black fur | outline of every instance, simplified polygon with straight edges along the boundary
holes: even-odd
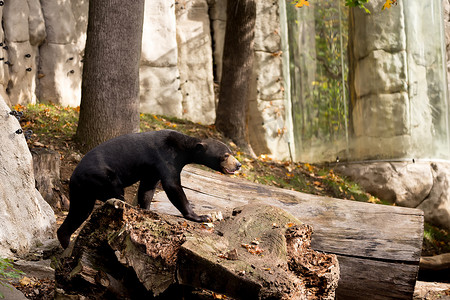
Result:
[[[124,200],[124,188],[140,181],[138,192],[138,203],[141,208],[149,209],[157,183],[160,181],[169,199],[185,218],[193,221],[202,222],[207,220],[207,216],[198,216],[192,209],[182,189],[180,178],[181,169],[187,164],[192,163],[201,164],[224,173],[235,171],[242,165],[233,158],[232,165],[223,166],[225,160],[229,157],[231,152],[225,144],[213,139],[202,140],[170,130],[162,130],[160,131],[128,134],[110,140],[96,147],[86,154],[74,171],[70,180],[70,204],[69,213],[57,233],[59,241],[65,249],[68,245],[72,234],[88,217],[92,211],[96,200],[105,201],[112,198]]]

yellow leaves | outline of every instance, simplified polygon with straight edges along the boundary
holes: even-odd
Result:
[[[305,6],[309,6],[309,4],[308,0],[296,0],[298,1],[294,1],[296,7],[303,7],[305,4]]]
[[[309,172],[313,174],[314,172],[314,167],[308,163],[305,163],[304,166]]]
[[[161,118],[156,115],[153,115],[153,118],[157,121],[163,123],[166,127],[170,127],[175,128],[177,127],[177,124],[171,122],[161,117]],[[142,113],[141,116],[142,118]]]
[[[379,204],[381,203],[380,199],[377,198],[371,195],[369,195],[369,197],[368,202],[371,203],[375,204]]]
[[[397,0],[386,0],[385,4],[383,5],[382,10],[389,9],[390,9],[392,5],[397,5]]]
[[[20,104],[17,104],[13,106],[13,110],[20,111],[24,111],[26,107]]]

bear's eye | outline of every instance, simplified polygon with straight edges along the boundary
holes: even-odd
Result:
[[[223,161],[227,160],[230,155],[229,153],[225,153],[223,157],[222,156],[222,161]]]

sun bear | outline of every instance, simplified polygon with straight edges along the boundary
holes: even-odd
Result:
[[[68,215],[56,233],[63,248],[68,248],[71,236],[88,217],[92,212],[96,200],[105,201],[112,198],[124,200],[124,188],[140,181],[138,191],[138,205],[142,208],[149,210],[156,186],[160,180],[162,186],[172,204],[177,208],[186,219],[198,222],[208,221],[208,217],[204,215],[200,216],[194,212],[181,186],[180,174],[184,166],[191,163],[202,164],[214,170],[227,174],[231,174],[240,169],[241,165],[225,144],[217,140],[211,139],[202,140],[171,130],[163,130],[159,131],[138,133],[123,135],[105,142],[88,152],[75,169],[70,179],[69,188],[70,205]]]

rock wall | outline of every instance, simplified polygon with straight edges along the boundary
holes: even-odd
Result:
[[[176,29],[175,6],[171,2],[163,0],[157,0],[153,1],[146,1],[145,7],[140,74],[140,108],[142,112],[173,116],[181,118],[183,114],[182,101],[182,96],[180,88],[180,77],[178,67],[178,53],[176,37]]]
[[[352,112],[352,118],[356,143],[354,156],[363,159],[379,158],[380,154],[390,158],[406,156],[411,135],[409,122],[410,116],[408,89],[408,77],[406,49],[405,17],[403,11],[403,5],[401,1],[398,8],[380,12],[378,8],[382,0],[370,1],[368,8],[372,11],[371,15],[367,16],[363,10],[354,10],[354,28],[354,55],[353,59],[356,63],[354,88],[356,92],[355,105]],[[389,30],[389,28],[396,28],[399,30]]]
[[[209,15],[208,11],[209,7],[206,0],[194,0],[177,3],[168,2],[163,0],[146,1],[141,64],[141,91],[140,95],[142,112],[159,114],[184,118],[197,122],[208,124],[214,123],[215,117],[215,100],[213,82],[213,62]]]
[[[444,0],[442,1],[443,13],[443,23],[445,36],[445,40],[446,48],[445,46],[446,57],[447,83],[447,87],[448,95],[450,95],[450,42],[450,0]]]
[[[20,125],[16,118],[9,114],[10,110],[3,98],[0,96],[0,189],[0,217],[2,224],[0,227],[0,257],[6,257],[16,254],[23,254],[32,247],[54,236],[55,217],[52,209],[35,188],[35,183],[32,164],[32,158],[23,134],[17,134],[16,131],[20,129]]]
[[[352,159],[358,160],[384,158],[389,159],[409,157],[431,157],[438,158],[444,150],[447,129],[445,124],[447,117],[445,111],[446,83],[442,68],[440,5],[434,1],[416,1],[406,4],[400,1],[394,9],[379,11],[378,7],[384,5],[382,0],[370,1],[367,7],[372,11],[370,15],[365,14],[363,10],[355,9],[354,13],[353,60],[355,64],[355,71],[354,89],[356,93],[355,104],[351,115],[355,138],[355,143],[352,148]]]
[[[281,159],[285,159],[289,158],[288,138],[286,119],[285,94],[283,71],[283,54],[282,49],[280,19],[280,9],[278,1],[257,1],[257,15],[255,29],[255,53],[253,77],[251,80],[251,86],[249,94],[249,109],[248,113],[249,119],[249,136],[251,144],[257,154],[270,153],[275,157]]]
[[[226,18],[226,0],[191,0],[175,3],[162,0],[146,1],[140,73],[140,112],[174,116],[205,124],[214,124],[216,105],[215,88],[220,80],[222,55]],[[3,51],[4,64],[0,65],[0,83],[4,86],[12,104],[20,103],[51,102],[66,106],[79,106],[81,90],[82,63],[85,43],[88,14],[88,0],[67,0],[55,1],[45,0],[8,0],[0,9],[4,27]],[[255,38],[255,67],[249,99],[249,125],[251,142],[257,153],[271,153],[278,158],[287,158],[289,152],[287,147],[285,99],[283,83],[279,13],[279,4],[275,2],[258,2]]]
[[[62,0],[57,2],[49,0],[40,0],[45,21],[45,26],[47,30],[47,37],[39,49],[40,56],[39,65],[39,75],[38,97],[40,102],[51,102],[67,106],[78,106],[81,98],[82,54],[83,56],[86,34],[88,5],[88,1],[80,1]]]

